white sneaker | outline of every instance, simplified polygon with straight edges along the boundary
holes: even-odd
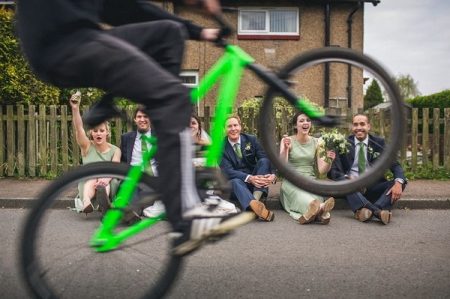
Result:
[[[235,214],[240,212],[240,209],[239,209],[232,203],[228,201],[224,200],[218,196],[217,196],[212,195],[205,199],[205,204],[208,205],[215,205],[217,210],[230,214]]]
[[[211,241],[216,241],[227,235],[237,228],[250,222],[255,219],[255,215],[253,212],[235,213],[226,212],[222,210],[209,207],[207,204],[203,204],[187,211],[183,215],[189,225],[181,232],[173,232],[169,234],[173,241],[173,254],[180,256],[185,255],[194,251],[201,246],[203,242],[210,240]]]
[[[232,203],[224,200],[220,197],[216,195],[210,195],[205,198],[203,202],[195,207],[183,213],[183,219],[204,218],[226,218],[229,216],[233,216],[241,211]]]
[[[148,207],[143,210],[143,215],[146,217],[153,218],[158,216],[165,212],[165,208],[164,205],[161,200],[157,200],[153,205]]]

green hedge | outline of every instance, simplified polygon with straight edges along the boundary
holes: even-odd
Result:
[[[0,81],[0,105],[15,104],[44,104],[48,105],[55,104],[67,104],[67,100],[74,91],[70,89],[60,89],[45,83],[39,80],[30,69],[26,61],[21,52],[19,42],[14,33],[14,12],[0,7],[0,68],[1,72]],[[88,105],[95,101],[102,95],[102,91],[92,88],[82,88],[81,91],[83,95],[83,104]]]
[[[444,91],[430,95],[426,96],[420,96],[407,100],[407,102],[413,106],[415,108],[449,108],[450,106],[450,90],[444,90]]]

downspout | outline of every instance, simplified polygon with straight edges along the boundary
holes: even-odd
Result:
[[[324,84],[324,107],[329,107],[330,84],[330,68],[329,63],[325,63]],[[330,18],[331,20],[330,4],[328,1],[325,5],[324,9],[325,17],[325,47],[329,47],[330,45],[330,22],[331,24]]]
[[[361,6],[361,2],[358,2],[357,6],[354,8],[352,12],[348,15],[347,22],[348,45],[348,48],[352,48],[352,33],[353,17],[355,13],[359,10]],[[352,108],[352,93],[353,89],[352,84],[352,66],[348,64],[347,77],[347,94],[348,108]]]

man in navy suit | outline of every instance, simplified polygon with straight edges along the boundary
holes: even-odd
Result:
[[[338,180],[351,179],[358,176],[374,163],[381,154],[385,143],[383,138],[377,137],[369,134],[370,125],[368,116],[361,114],[357,114],[353,117],[352,124],[352,129],[353,135],[349,136],[348,140],[351,145],[349,153],[340,155],[335,159],[329,172],[328,177],[334,180]],[[392,216],[391,210],[393,205],[401,196],[407,182],[402,168],[396,160],[391,166],[390,169],[394,176],[393,180],[388,181],[383,177],[361,192],[354,193],[346,195],[346,199],[355,214],[355,218],[363,223],[374,216],[379,219],[384,224],[388,224]]]
[[[122,134],[121,139],[121,152],[122,150],[121,162],[133,165],[140,165],[142,161],[142,143],[146,141],[141,139],[141,135],[151,136],[151,122],[143,106],[139,105],[134,114],[134,121],[138,130]],[[144,209],[143,212],[144,216],[149,217],[155,217],[166,211],[163,204],[159,199],[151,206]],[[151,166],[147,171],[151,175],[157,175],[157,167],[155,159],[151,159]],[[150,149],[151,145],[147,144],[147,149]]]
[[[274,217],[273,212],[267,209],[260,200],[262,196],[267,196],[268,190],[268,186],[275,181],[275,176],[271,171],[271,165],[264,151],[255,136],[247,134],[241,133],[241,123],[238,116],[229,116],[226,122],[226,127],[227,137],[225,141],[225,150],[220,165],[221,169],[230,181],[232,186],[232,199],[237,199],[244,210],[251,210],[261,219],[265,221],[272,221]]]

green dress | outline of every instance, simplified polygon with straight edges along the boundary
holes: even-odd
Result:
[[[108,161],[112,161],[114,154],[119,148],[116,146],[111,144],[110,150],[104,153],[98,152],[92,142],[87,152],[86,156],[82,156],[82,163],[83,165],[95,162]],[[82,198],[84,187],[84,182],[80,182],[78,185],[78,194],[75,200],[75,207],[76,211],[81,212],[83,209],[83,198]],[[113,179],[110,184],[110,189],[112,195],[117,188],[117,182]]]
[[[311,201],[317,199],[323,202],[323,197],[318,195],[313,194],[298,188],[286,180],[283,180],[280,192],[280,201],[284,209],[289,213],[291,217],[297,220],[308,210],[308,206]],[[289,152],[288,162],[301,174],[312,178],[316,178],[315,170],[316,160],[316,150],[319,139],[311,137],[308,143],[304,144],[299,143],[295,138],[292,138],[292,146]]]

